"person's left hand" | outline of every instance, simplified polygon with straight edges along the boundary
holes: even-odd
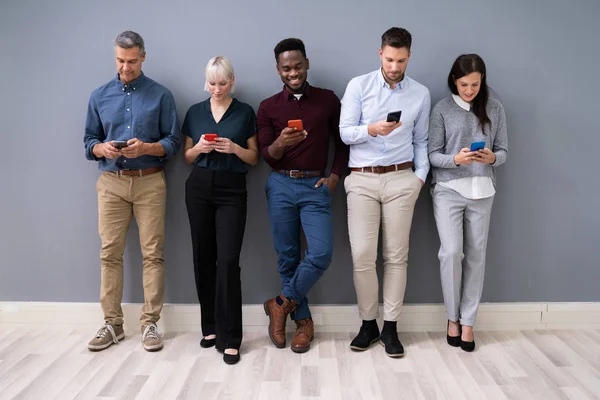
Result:
[[[335,174],[330,174],[329,177],[319,179],[315,185],[316,189],[317,188],[324,184],[326,185],[330,192],[333,192],[339,180],[339,176]]]
[[[146,145],[147,144],[136,138],[134,138],[127,141],[128,146],[121,149],[121,152],[124,157],[132,159],[146,154]]]
[[[224,153],[228,154],[235,153],[236,149],[237,149],[238,145],[231,141],[230,139],[222,137],[218,137],[214,139],[216,143],[215,149],[217,152]]]
[[[475,152],[475,162],[485,164],[492,164],[496,161],[496,157],[494,153],[489,149],[488,148],[484,148]]]

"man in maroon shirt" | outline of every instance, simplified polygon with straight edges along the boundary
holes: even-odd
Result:
[[[291,313],[291,318],[295,321],[297,329],[291,345],[293,351],[298,353],[307,352],[314,337],[314,328],[306,296],[330,264],[333,250],[333,236],[331,202],[331,194],[348,162],[349,148],[341,140],[339,132],[340,100],[332,91],[311,86],[306,80],[309,64],[303,42],[298,39],[286,39],[277,44],[274,50],[278,73],[284,85],[282,91],[261,102],[257,116],[258,138],[262,156],[273,169],[266,185],[266,191],[274,246],[278,256],[278,266],[282,284],[282,292],[276,297],[264,302],[264,309],[269,318],[269,336],[277,348],[284,348],[286,343],[285,328],[287,315]],[[324,172],[327,165],[331,137],[335,140],[335,154],[331,173],[327,176]],[[301,261],[300,225],[304,232],[308,246],[305,257]],[[302,128],[288,128],[289,120],[302,120]]]

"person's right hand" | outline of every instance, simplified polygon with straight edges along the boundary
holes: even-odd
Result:
[[[199,153],[209,153],[216,149],[216,142],[214,141],[208,141],[204,139],[204,135],[203,134],[197,144],[193,147],[201,152]]]
[[[387,122],[382,120],[368,125],[368,133],[372,136],[386,136],[390,134],[394,130],[401,126],[403,122]]]
[[[462,148],[459,153],[454,156],[454,163],[457,165],[461,165],[472,164],[476,159],[476,152],[474,152],[470,151],[470,148],[466,147],[467,148]]]
[[[306,138],[307,134],[306,130],[299,131],[295,128],[289,128],[289,127],[282,130],[281,134],[279,136],[276,140],[279,144],[285,147],[292,146],[302,141]]]
[[[93,152],[96,157],[99,158],[116,159],[122,155],[119,149],[113,146],[112,142],[106,142],[97,144],[93,148]]]

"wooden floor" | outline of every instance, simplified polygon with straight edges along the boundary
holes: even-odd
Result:
[[[350,333],[318,333],[311,351],[302,355],[293,354],[289,348],[276,349],[270,342],[266,333],[245,333],[241,362],[233,367],[223,364],[221,355],[213,349],[200,349],[198,333],[173,333],[165,335],[165,349],[157,353],[148,353],[142,349],[138,335],[129,336],[120,344],[98,353],[87,352],[86,344],[93,332],[46,329],[0,328],[0,399],[235,399],[387,399],[600,399],[600,330],[520,331],[476,332],[477,350],[470,354],[446,345],[444,333],[401,333],[400,338],[406,348],[406,356],[401,359],[391,359],[385,356],[382,345],[375,345],[368,352],[356,353],[349,349]]]

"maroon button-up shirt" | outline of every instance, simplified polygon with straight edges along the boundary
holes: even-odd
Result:
[[[257,115],[258,135],[258,140],[263,158],[273,169],[300,170],[325,170],[327,165],[329,151],[330,137],[335,140],[335,153],[331,172],[341,177],[348,163],[349,153],[349,147],[341,141],[339,131],[340,101],[333,91],[310,86],[307,81],[303,94],[299,100],[284,87],[283,91],[261,102]],[[305,140],[293,146],[286,148],[284,155],[279,161],[269,155],[268,148],[288,125],[288,120],[302,119],[304,129],[308,134]]]

